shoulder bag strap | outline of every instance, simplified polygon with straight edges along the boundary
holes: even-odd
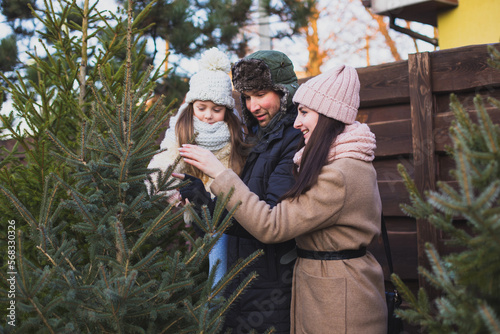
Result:
[[[381,224],[382,236],[384,244],[385,251],[388,262],[389,269],[391,274],[393,273],[393,266],[391,253],[388,236],[385,220],[383,213],[381,215]]]

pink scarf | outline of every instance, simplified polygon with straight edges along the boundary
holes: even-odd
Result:
[[[375,135],[370,130],[368,126],[364,123],[360,123],[356,121],[356,122],[350,125],[346,125],[345,130],[339,135],[337,137],[330,150],[328,157],[328,162],[331,162],[337,159],[346,158],[351,158],[370,162],[375,158],[374,151],[376,148],[376,142]],[[300,166],[302,155],[305,147],[304,147],[296,153],[293,159],[294,163],[298,166]]]

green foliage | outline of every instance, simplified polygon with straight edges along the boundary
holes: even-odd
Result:
[[[283,0],[279,1],[269,0],[258,0],[262,2],[265,10],[268,15],[278,17],[280,22],[287,22],[288,24],[287,28],[277,31],[274,38],[290,38],[294,35],[300,33],[300,29],[307,26],[309,22],[309,19],[314,13],[318,4],[318,0]]]
[[[251,0],[212,0],[208,1],[176,0],[172,1],[164,0],[139,0],[134,3],[134,10],[141,11],[147,5],[153,6],[153,12],[141,25],[150,26],[146,33],[154,39],[160,38],[167,42],[169,50],[177,54],[188,57],[192,57],[202,51],[214,46],[236,52],[241,58],[245,55],[248,47],[246,39],[240,35],[241,28],[250,23],[250,13]],[[118,0],[118,2],[127,3],[123,0]]]
[[[450,173],[457,182],[457,186],[453,187],[443,182],[438,182],[437,186],[438,190],[428,192],[423,196],[419,194],[404,168],[398,166],[410,194],[411,205],[402,205],[402,209],[410,216],[428,221],[448,235],[451,243],[460,247],[461,251],[444,256],[440,256],[432,244],[426,244],[426,252],[432,269],[419,268],[420,273],[440,294],[435,300],[430,301],[426,292],[421,287],[417,299],[396,274],[391,278],[409,305],[409,309],[397,311],[399,315],[410,322],[422,326],[426,333],[500,333],[500,263],[497,259],[500,249],[500,126],[493,123],[480,96],[476,96],[474,100],[478,122],[473,122],[468,112],[464,109],[455,95],[451,95],[451,106],[455,119],[450,129],[450,134],[453,144],[449,151],[455,162],[455,169]],[[453,222],[457,219],[466,219],[467,229],[457,227]],[[488,102],[494,109],[500,109],[500,101],[488,97]],[[491,63],[500,64],[500,54],[493,51]]]
[[[500,70],[500,51],[490,45],[488,45],[488,52],[490,53],[491,57],[492,58],[488,59],[488,64],[492,67]]]
[[[10,35],[0,41],[0,71],[5,72],[10,71],[14,68],[17,63],[17,39],[15,35]]]
[[[13,21],[17,19],[32,18],[32,13],[29,7],[36,8],[36,0],[17,0],[13,1],[3,0],[0,5],[2,14],[6,17],[8,21]]]
[[[17,230],[15,266],[16,296],[16,327],[1,323],[3,332],[28,333],[215,333],[220,331],[224,313],[230,305],[256,277],[256,273],[250,274],[228,300],[219,294],[241,270],[263,252],[258,251],[229,270],[228,274],[214,286],[214,272],[208,275],[205,266],[209,251],[229,224],[236,207],[219,223],[228,196],[220,196],[213,219],[206,211],[202,220],[191,208],[195,220],[207,232],[204,238],[194,239],[187,231],[181,230],[185,208],[179,209],[168,205],[163,195],[148,194],[144,181],[153,171],[147,168],[148,161],[157,153],[153,142],[171,113],[159,98],[153,105],[147,104],[153,93],[152,68],[139,74],[137,70],[138,62],[132,58],[138,40],[132,32],[132,12],[129,11],[126,39],[126,60],[118,67],[110,63],[98,66],[97,81],[89,83],[93,97],[89,110],[84,114],[73,143],[50,127],[46,127],[44,133],[57,151],[50,150],[50,156],[66,166],[67,173],[50,172],[44,176],[38,209],[34,210],[9,189],[8,185],[0,184],[0,192],[15,210],[17,225],[26,224],[25,231]],[[3,270],[0,294],[3,303],[13,300],[9,295]],[[171,188],[170,175],[165,175],[159,185],[162,191]],[[180,239],[189,242],[191,247],[179,247],[179,243],[165,244],[165,240]],[[54,96],[63,94],[54,88]]]
[[[117,55],[125,49],[126,35],[126,22],[115,16],[109,17],[91,7],[87,12],[71,3],[57,11],[50,1],[44,0],[45,8],[33,14],[44,26],[41,42],[44,56],[40,56],[36,50],[29,53],[32,62],[28,66],[28,71],[16,71],[16,80],[12,80],[2,73],[0,75],[6,88],[2,91],[11,97],[15,111],[0,117],[4,137],[8,135],[15,144],[13,149],[9,151],[2,147],[0,170],[0,183],[26,206],[30,212],[37,212],[41,206],[43,187],[46,177],[53,172],[70,184],[74,182],[68,177],[68,167],[47,153],[53,148],[53,144],[48,137],[46,131],[53,133],[59,141],[70,148],[75,150],[81,121],[89,118],[88,109],[94,100],[94,95],[89,94],[87,87],[89,81],[95,82],[97,86],[100,79],[97,70],[97,65],[106,64],[110,67],[121,59]],[[6,198],[0,196],[0,215],[6,219],[16,219],[17,213]],[[138,76],[142,67],[143,57],[137,40],[133,45],[137,55],[134,59],[134,77]],[[80,15],[82,22],[86,22],[85,26],[79,26],[74,23],[68,23],[68,15]],[[108,20],[117,21],[113,28],[109,24],[101,25]],[[65,193],[61,192],[57,197],[65,198]],[[2,237],[0,243],[2,247],[6,239]],[[119,94],[119,85],[113,93]],[[140,30],[134,30],[134,34],[139,34]],[[65,29],[68,25],[72,30]],[[2,236],[6,231],[0,231]]]

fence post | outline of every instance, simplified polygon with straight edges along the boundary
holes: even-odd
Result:
[[[436,172],[435,149],[433,134],[434,101],[432,91],[430,54],[426,52],[409,55],[408,63],[409,77],[409,90],[412,125],[412,145],[414,164],[414,181],[418,190],[422,195],[425,190],[435,190],[436,186]],[[425,220],[420,219],[416,220],[417,236],[418,264],[430,270],[430,266],[425,253],[425,243],[430,242],[438,248],[436,228]],[[429,294],[433,294],[432,289],[421,275],[419,277],[419,286],[424,288]]]

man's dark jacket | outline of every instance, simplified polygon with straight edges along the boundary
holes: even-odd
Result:
[[[227,231],[229,235],[228,248],[228,269],[240,258],[245,258],[257,250],[263,249],[265,254],[259,258],[244,270],[240,276],[233,280],[225,292],[227,298],[250,272],[255,271],[260,275],[245,291],[243,295],[232,304],[229,310],[225,315],[225,328],[233,328],[232,333],[248,333],[252,329],[256,329],[258,333],[262,333],[273,325],[277,333],[290,333],[290,308],[293,267],[295,262],[293,252],[295,245],[295,240],[276,244],[264,244],[255,239],[235,221],[232,227]],[[276,205],[279,198],[292,187],[295,181],[292,173],[293,159],[302,133],[292,127],[297,113],[296,106],[291,106],[283,118],[261,137],[249,156],[242,172],[241,178],[251,191],[272,206]]]

